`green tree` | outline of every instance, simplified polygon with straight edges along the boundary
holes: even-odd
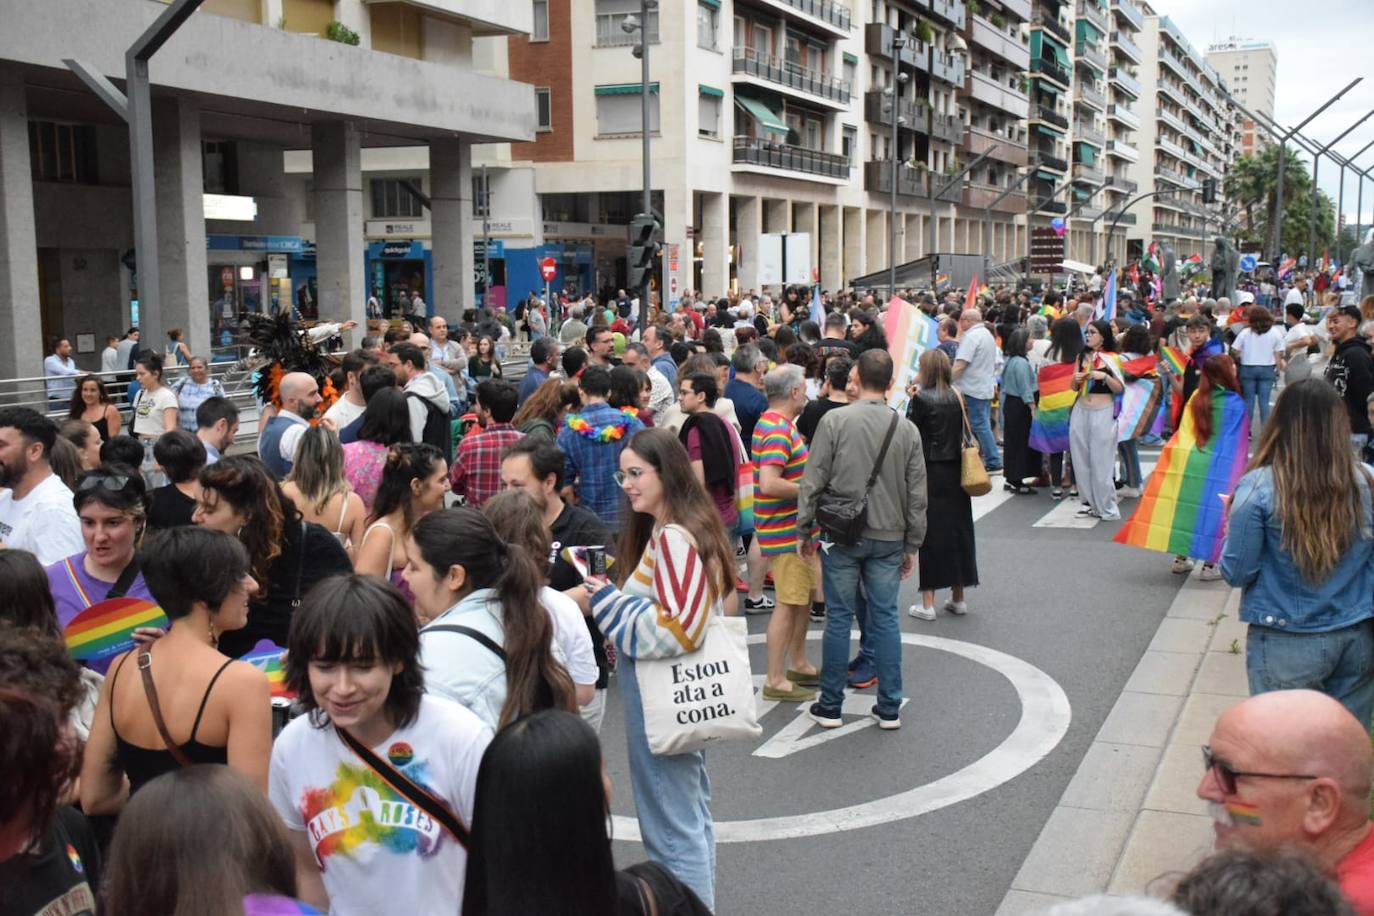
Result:
[[[1233,164],[1226,177],[1224,186],[1228,199],[1240,206],[1246,215],[1245,223],[1252,236],[1264,241],[1266,251],[1296,253],[1307,251],[1310,220],[1313,204],[1313,191],[1310,174],[1310,164],[1294,149],[1288,147],[1284,172],[1284,210],[1281,221],[1276,218],[1279,147],[1270,145],[1255,155],[1243,157]],[[1318,189],[1316,193],[1317,223],[1317,257],[1323,248],[1335,244],[1335,207],[1330,197]]]

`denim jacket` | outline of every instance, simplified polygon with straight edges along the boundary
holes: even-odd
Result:
[[[1351,626],[1374,616],[1374,553],[1369,483],[1362,472],[1355,475],[1361,495],[1361,530],[1336,567],[1318,584],[1309,583],[1296,567],[1291,556],[1281,547],[1282,533],[1276,509],[1272,469],[1263,466],[1245,474],[1235,487],[1220,567],[1227,582],[1243,589],[1239,617],[1244,622],[1291,632],[1324,632]]]

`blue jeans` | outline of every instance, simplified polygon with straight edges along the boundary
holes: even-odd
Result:
[[[1260,421],[1261,426],[1268,421],[1270,409],[1270,398],[1275,382],[1275,367],[1268,365],[1240,365],[1239,379],[1246,411],[1253,423],[1253,414],[1252,401],[1258,401]]]
[[[1142,485],[1142,471],[1139,458],[1138,441],[1134,439],[1118,442],[1118,454],[1122,464],[1126,486],[1138,488]]]
[[[902,698],[900,633],[897,602],[901,579],[900,568],[904,554],[904,543],[863,538],[853,546],[834,545],[822,555],[827,611],[823,642],[820,705],[829,711],[841,709],[847,679],[851,626],[859,601],[859,589],[863,588],[867,635],[879,680],[877,706],[883,713],[898,713]]]
[[[1247,632],[1246,660],[1250,692],[1254,694],[1275,690],[1310,689],[1322,692],[1342,703],[1368,731],[1374,709],[1374,621],[1366,620],[1353,626],[1321,633],[1294,633],[1273,627],[1251,624]]]
[[[644,715],[633,659],[621,652],[617,672],[624,712],[631,782],[642,840],[649,857],[663,865],[693,890],[710,909],[714,910],[715,845],[713,820],[710,808],[710,784],[706,769],[704,752],[698,751],[674,755],[656,755],[650,751],[644,729]]]
[[[1002,468],[1002,460],[991,428],[990,409],[991,399],[981,399],[964,395],[964,400],[972,433],[977,440],[981,456],[987,469],[990,471]]]

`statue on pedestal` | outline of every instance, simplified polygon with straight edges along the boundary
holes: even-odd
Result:
[[[1170,244],[1166,241],[1159,244],[1160,275],[1162,287],[1162,298],[1166,305],[1178,300],[1180,296],[1180,282],[1177,267],[1177,258]]]
[[[1353,280],[1354,300],[1357,304],[1364,296],[1374,294],[1374,227],[1366,233],[1363,244],[1353,250],[1350,260],[1350,265],[1353,269]]]
[[[1233,303],[1236,301],[1236,285],[1239,274],[1239,251],[1226,237],[1218,236],[1215,240],[1210,263],[1212,277],[1211,296],[1216,299],[1226,298]]]

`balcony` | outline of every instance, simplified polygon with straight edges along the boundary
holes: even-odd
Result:
[[[932,197],[938,201],[957,204],[962,202],[964,189],[967,185],[968,180],[966,175],[952,186],[939,191],[938,194],[932,192]],[[942,186],[949,183],[954,175],[932,175],[930,181],[937,186]]]
[[[963,206],[984,210],[991,208],[993,212],[1018,214],[1026,212],[1027,202],[1024,194],[1012,193],[994,204],[993,202],[1005,192],[1005,188],[983,185],[969,184],[963,190],[961,202]]]
[[[1028,117],[1029,121],[1042,121],[1060,129],[1066,131],[1069,125],[1069,119],[1063,114],[1044,104],[1032,107]]]
[[[1055,36],[1067,45],[1072,39],[1067,26],[1055,17],[1047,12],[1040,12],[1032,19],[1032,26],[1041,28]]]
[[[1005,11],[1017,20],[1022,22],[1030,20],[1031,16],[1031,0],[1002,0],[1002,5]]]
[[[1095,26],[1099,32],[1106,34],[1110,31],[1110,25],[1108,21],[1106,12],[1092,0],[1080,0],[1076,8],[1077,18],[1086,20]]]
[[[936,113],[932,115],[931,130],[931,135],[933,139],[955,144],[961,144],[964,134],[964,123],[957,114],[942,114]]]
[[[865,49],[868,54],[892,60],[894,40],[898,33],[888,25],[880,23],[871,23],[865,26]],[[905,35],[905,45],[900,51],[898,57],[900,64],[919,70],[928,70],[928,46],[913,36]]]
[[[1012,37],[1004,30],[996,27],[990,21],[979,15],[973,15],[971,24],[970,37],[974,45],[980,47],[1012,65],[1013,70],[1024,71],[1028,69],[1030,57],[1028,47]]]
[[[735,75],[750,77],[760,80],[772,87],[777,86],[803,94],[814,101],[821,101],[837,108],[848,107],[851,93],[850,85],[847,81],[830,77],[790,62],[758,52],[751,48],[734,48],[733,71]]]
[[[1088,82],[1079,80],[1074,95],[1075,102],[1094,108],[1099,111],[1105,111],[1106,105],[1106,99],[1100,90]]]
[[[1191,129],[1180,117],[1168,109],[1161,105],[1156,107],[1156,118],[1168,126],[1181,133],[1188,133]]]
[[[1084,142],[1101,149],[1106,145],[1106,138],[1102,131],[1088,124],[1079,122],[1074,124],[1073,131],[1073,138],[1075,142]]]
[[[992,133],[972,126],[967,129],[963,145],[969,157],[975,157],[987,152],[990,158],[1019,167],[1023,167],[1028,164],[1028,154],[1025,141],[1011,138],[1004,135]]]
[[[852,24],[851,12],[849,6],[830,0],[765,0],[772,5],[802,14],[815,24],[839,33],[839,37],[848,37]]]
[[[1113,139],[1109,141],[1106,151],[1108,155],[1134,163],[1139,160],[1139,152],[1136,147],[1122,140]]]
[[[1068,70],[1060,65],[1056,61],[1042,57],[1031,59],[1031,75],[1038,75],[1055,83],[1066,91],[1071,84],[1071,76]]]
[[[1102,50],[1095,45],[1084,42],[1078,42],[1075,47],[1076,62],[1086,64],[1092,67],[1099,73],[1105,72],[1107,68],[1107,62],[1106,57]]]
[[[923,134],[928,133],[929,107],[923,102],[899,99],[897,115],[905,120],[899,128]],[[882,125],[890,129],[892,112],[889,99],[880,88],[864,93],[865,117],[869,122]]]
[[[931,0],[930,5],[932,15],[936,18],[944,21],[958,30],[962,30],[966,24],[966,8],[964,0]]]
[[[892,189],[893,162],[889,160],[871,160],[864,163],[864,186],[867,191],[877,193],[890,194]],[[897,193],[903,196],[927,198],[926,185],[927,168],[918,169],[904,163],[897,164],[897,174],[898,180]]]
[[[1109,190],[1118,191],[1125,194],[1134,194],[1138,189],[1138,183],[1120,175],[1107,175],[1103,186]]]
[[[1116,67],[1111,69],[1109,77],[1111,83],[1119,89],[1123,91],[1133,98],[1138,99],[1142,91],[1142,87],[1139,81],[1123,68]]]
[[[1050,200],[1040,196],[1034,190],[1028,193],[1028,211],[1032,213],[1057,214],[1066,214],[1068,210],[1067,204],[1058,200]]]
[[[942,52],[936,51],[931,59],[931,74],[934,78],[958,87],[963,87],[965,80],[965,65],[962,57],[949,52]]]
[[[1156,144],[1158,148],[1163,150],[1181,161],[1186,161],[1189,155],[1182,145],[1167,137],[1161,135],[1156,138]]]
[[[850,162],[846,156],[783,144],[760,138],[736,136],[734,140],[733,161],[736,165],[759,167],[822,177],[840,183],[848,183],[850,171]]]
[[[1115,31],[1110,35],[1110,42],[1113,48],[1138,65],[1143,64],[1143,53],[1139,47],[1125,32]]]
[[[1033,148],[1029,153],[1031,160],[1037,167],[1061,173],[1068,173],[1069,163],[1051,152]]]
[[[977,71],[973,71],[968,74],[967,94],[986,105],[1011,114],[1018,119],[1026,119],[1029,109],[1029,103],[1025,95]]]
[[[1138,130],[1141,126],[1141,122],[1138,116],[1131,110],[1120,104],[1113,104],[1108,107],[1107,114],[1108,118],[1121,124],[1132,130]]]
[[[1132,0],[1112,0],[1112,10],[1131,25],[1136,32],[1143,31],[1145,26],[1143,14]]]
[[[1166,166],[1156,164],[1154,167],[1154,173],[1156,177],[1163,179],[1176,185],[1183,188],[1193,188],[1194,182],[1179,172]]]
[[[1101,167],[1084,163],[1074,163],[1072,167],[1072,177],[1075,182],[1096,186],[1101,185],[1105,178],[1105,172]]]
[[[1181,106],[1185,106],[1188,104],[1187,99],[1181,88],[1170,82],[1164,79],[1157,79],[1157,89],[1168,96]]]
[[[1125,212],[1117,215],[1113,217],[1117,225],[1122,226],[1134,226],[1137,221],[1137,217],[1135,213]]]

